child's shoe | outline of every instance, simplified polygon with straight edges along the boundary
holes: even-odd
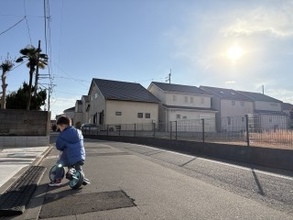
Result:
[[[84,179],[84,180],[82,184],[85,185],[90,184],[90,183],[89,179],[85,178]]]
[[[55,180],[54,182],[50,182],[49,185],[50,186],[61,186],[62,184],[61,180]]]

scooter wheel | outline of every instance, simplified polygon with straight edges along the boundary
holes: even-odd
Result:
[[[76,170],[73,176],[72,175],[72,179],[69,182],[69,186],[73,189],[77,189],[81,188],[82,185],[84,180],[84,176],[83,173],[77,170]]]
[[[58,165],[54,165],[54,167],[53,165],[49,172],[49,177],[50,181],[54,181],[55,179],[56,172],[57,166]],[[63,166],[62,168],[62,179],[63,179],[65,175],[65,170]]]

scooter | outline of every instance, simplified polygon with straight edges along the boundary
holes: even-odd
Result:
[[[49,177],[50,181],[54,181],[55,179],[56,171],[57,167],[60,168],[62,168],[62,179],[63,179],[65,175],[67,177],[65,178],[69,180],[69,186],[73,189],[77,189],[81,188],[82,185],[87,185],[89,182],[89,180],[85,178],[83,173],[81,170],[81,166],[83,165],[82,161],[80,164],[79,162],[73,165],[74,166],[67,167],[68,169],[67,173],[65,174],[65,169],[63,165],[64,164],[56,164],[50,169],[49,173]]]

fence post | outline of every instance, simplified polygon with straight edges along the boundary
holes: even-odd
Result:
[[[109,125],[107,125],[107,136],[109,136]]]
[[[136,124],[134,124],[134,138],[136,135]]]
[[[153,137],[155,137],[156,129],[156,123],[153,123]]]
[[[119,131],[119,137],[121,134],[121,126],[120,124]]]
[[[170,121],[170,140],[172,140],[172,121]]]
[[[177,121],[175,121],[175,140],[177,140],[177,132],[178,130],[177,125]]]
[[[248,115],[245,115],[246,121],[246,136],[247,146],[250,146],[249,133],[249,123],[248,119],[249,121]]]
[[[205,141],[205,123],[204,119],[200,119],[202,120],[202,140],[204,144]]]

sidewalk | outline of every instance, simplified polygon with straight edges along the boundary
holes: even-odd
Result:
[[[20,148],[22,147],[14,148],[1,148],[0,151],[0,194],[2,194],[16,181],[32,166],[37,166],[42,160],[45,155],[51,150],[52,146],[40,146],[36,147],[32,147]]]

